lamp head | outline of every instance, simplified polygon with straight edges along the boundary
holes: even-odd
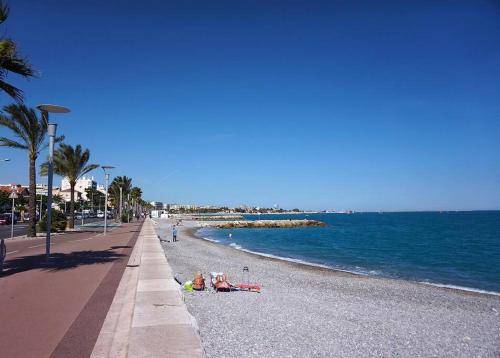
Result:
[[[70,109],[69,108],[57,105],[49,104],[41,104],[35,107],[41,111],[51,113],[66,113],[70,112]]]

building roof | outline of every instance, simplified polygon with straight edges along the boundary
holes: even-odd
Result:
[[[15,190],[18,195],[22,195],[24,196],[29,195],[29,191],[27,187],[17,184],[0,184],[0,191],[11,193],[12,192],[12,188],[14,185],[15,189]]]

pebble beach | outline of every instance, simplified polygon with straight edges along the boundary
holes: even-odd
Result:
[[[400,357],[498,357],[500,353],[500,297],[432,286],[406,281],[363,276],[260,256],[203,240],[195,235],[196,229],[187,224],[179,227],[178,242],[162,242],[165,254],[177,278],[182,282],[193,279],[196,272],[202,272],[208,285],[210,271],[223,271],[232,284],[243,281],[243,266],[249,267],[250,280],[262,287],[261,293],[249,292],[215,292],[211,287],[201,292],[184,292],[185,301],[190,312],[196,319],[207,357]],[[156,228],[162,239],[171,240],[169,221],[161,220]]]

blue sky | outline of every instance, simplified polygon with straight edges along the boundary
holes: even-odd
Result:
[[[69,144],[80,144],[91,149],[93,162],[117,166],[113,174],[131,176],[149,200],[186,203],[270,206],[276,204],[286,208],[378,210],[465,209],[500,209],[500,5],[495,1],[270,1],[112,1],[10,0],[11,16],[2,31],[19,42],[21,50],[39,72],[39,78],[28,81],[11,77],[12,81],[26,91],[26,102],[31,106],[44,102],[68,105],[73,113],[54,117]],[[0,157],[11,157],[13,161],[0,167],[0,182],[28,182],[26,153],[0,148]],[[0,95],[0,105],[10,103],[5,95]],[[102,182],[102,170],[94,174]]]

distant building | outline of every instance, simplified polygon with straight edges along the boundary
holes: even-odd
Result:
[[[107,193],[106,192],[106,190],[105,185],[101,184],[98,184],[96,190],[102,193],[103,194]]]
[[[186,204],[169,204],[169,209],[172,210],[182,210],[180,209],[188,210],[192,210],[197,209],[197,207],[196,205]]]
[[[48,185],[46,184],[37,183],[36,186],[36,195],[39,195],[48,196]],[[55,196],[55,192],[59,190],[59,187],[53,187],[53,193]]]
[[[154,201],[150,202],[150,203],[153,208],[153,210],[162,210],[163,208],[163,203],[161,202]]]
[[[63,202],[70,202],[71,198],[71,189],[67,189],[63,190],[55,190],[53,194],[55,195],[59,195],[62,198]],[[75,202],[76,202],[82,199],[84,194],[78,191],[76,189],[74,193],[74,198]]]
[[[75,187],[75,190],[81,193],[84,200],[87,200],[87,196],[85,190],[85,189],[90,188],[97,189],[97,183],[94,179],[94,177],[86,177],[84,176],[77,180]],[[62,179],[61,186],[61,191],[64,191],[71,188],[69,181],[67,177],[66,177]]]

